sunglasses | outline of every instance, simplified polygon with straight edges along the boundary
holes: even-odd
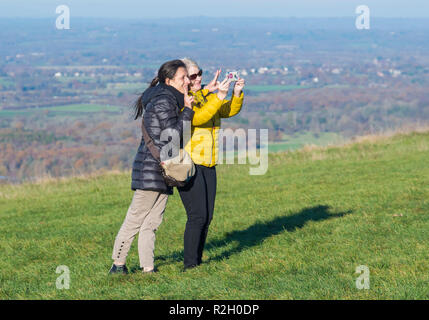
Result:
[[[191,80],[195,80],[198,76],[202,76],[203,72],[203,70],[200,70],[197,74],[193,74],[189,76],[190,81]]]

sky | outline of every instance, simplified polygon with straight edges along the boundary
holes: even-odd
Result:
[[[429,17],[429,0],[299,0],[0,0],[0,17],[48,18],[56,15],[55,10],[58,5],[67,5],[70,9],[71,16],[79,17],[134,18],[153,18],[207,16],[212,17],[341,17],[356,16],[355,11],[357,6],[366,5],[370,8],[372,17],[387,17],[410,18]]]

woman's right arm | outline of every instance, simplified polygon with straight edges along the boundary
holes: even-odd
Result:
[[[195,112],[193,120],[192,119],[192,124],[195,126],[199,126],[207,122],[218,112],[222,105],[223,101],[224,100],[220,100],[218,96],[214,94],[212,94],[207,97],[207,102],[203,104],[200,108],[195,108]]]
[[[210,94],[207,98],[207,102],[200,107],[201,108],[196,108],[192,123],[195,126],[199,126],[209,121],[219,111],[222,106],[223,102],[227,95],[231,81],[226,79],[221,83],[219,84],[218,93],[216,94]]]

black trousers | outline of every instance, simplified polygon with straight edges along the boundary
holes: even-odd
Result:
[[[201,264],[203,251],[207,236],[209,227],[213,216],[215,201],[217,180],[215,167],[207,167],[196,164],[196,172],[194,176],[185,187],[178,188],[181,199],[187,214],[187,221],[184,236],[184,266],[188,267]]]

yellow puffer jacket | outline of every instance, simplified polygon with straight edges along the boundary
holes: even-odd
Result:
[[[220,100],[216,94],[212,94],[207,90],[202,89],[196,92],[189,91],[189,95],[194,95],[193,109],[195,113],[192,121],[191,134],[191,140],[186,144],[185,149],[190,155],[194,163],[208,167],[212,167],[216,165],[218,160],[218,136],[221,123],[221,118],[228,118],[234,116],[240,112],[243,102],[244,93],[242,92],[239,97],[234,96],[229,100]]]

